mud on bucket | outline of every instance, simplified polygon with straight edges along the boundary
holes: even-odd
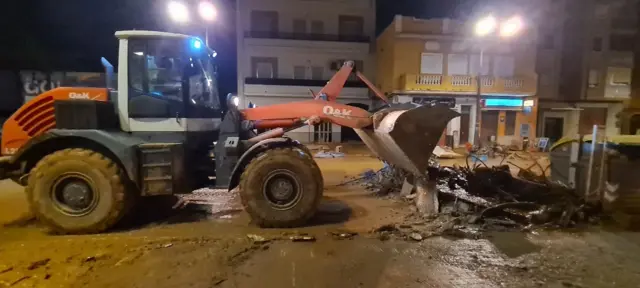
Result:
[[[417,175],[423,175],[428,167],[429,159],[449,121],[461,115],[447,107],[440,107],[420,106],[412,109],[399,109],[389,108],[378,112],[373,115],[374,128],[356,129],[356,131],[365,144],[381,159]]]

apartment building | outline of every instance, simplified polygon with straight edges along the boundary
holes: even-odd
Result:
[[[600,125],[610,135],[619,133],[619,128],[615,127],[616,115],[623,107],[622,101],[629,98],[633,60],[634,35],[636,31],[636,0],[549,0],[546,4],[546,10],[539,23],[539,33],[537,71],[540,76],[539,96],[540,100],[539,123],[539,134],[554,140],[567,135],[586,134],[591,133],[594,125]]]
[[[375,59],[372,53],[372,42],[375,38],[375,0],[237,0],[238,90],[241,108],[247,108],[250,104],[258,106],[311,99],[311,91],[318,92],[340,67],[345,60],[354,60],[357,69],[373,80],[375,72]],[[329,124],[320,124],[313,127],[304,127],[291,132],[287,135],[302,142],[339,142],[359,139],[351,129]],[[365,85],[354,78],[347,82],[338,102],[367,109],[372,105],[372,100]]]
[[[532,139],[536,137],[537,104],[537,76],[535,72],[536,49],[535,44],[535,31],[525,31],[512,39],[493,40],[485,39],[480,41],[472,36],[473,25],[448,19],[417,19],[412,17],[396,16],[394,21],[378,36],[376,50],[378,67],[376,77],[378,86],[396,102],[430,103],[437,105],[447,105],[462,115],[449,123],[445,133],[448,137],[449,145],[458,146],[474,142],[476,117],[477,113],[481,113],[481,142],[494,140],[502,144],[521,144],[525,136]],[[478,82],[480,82],[481,107],[477,107]]]

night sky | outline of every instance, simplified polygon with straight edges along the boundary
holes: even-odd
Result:
[[[156,30],[196,34],[201,35],[202,31],[201,27],[178,27],[168,21],[165,12],[166,1],[154,0],[21,0],[11,0],[12,4],[6,4],[0,12],[0,38],[3,43],[0,47],[0,70],[23,70],[99,72],[103,70],[99,60],[103,55],[115,65],[117,61],[117,42],[113,34],[116,30],[139,29]],[[395,14],[425,18],[446,17],[457,17],[467,14],[478,0],[378,0],[377,15],[377,31],[384,29],[392,20]],[[235,4],[235,0],[217,0],[220,18],[215,27],[213,46],[219,53],[220,89],[221,95],[236,91],[236,75]]]

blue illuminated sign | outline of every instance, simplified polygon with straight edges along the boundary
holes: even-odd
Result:
[[[485,99],[485,107],[522,107],[523,105],[523,100],[521,99],[506,99],[496,98],[492,98],[490,99]]]

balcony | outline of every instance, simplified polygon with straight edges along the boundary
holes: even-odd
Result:
[[[292,86],[320,87],[325,86],[329,80],[296,79],[276,78],[260,78],[247,77],[245,80],[245,84],[260,85]],[[366,84],[360,81],[350,80],[345,82],[344,87],[353,88],[367,88]]]
[[[324,34],[298,33],[282,32],[260,31],[245,31],[245,38],[272,39],[296,40],[313,41],[343,42],[370,43],[370,37],[362,35],[346,35]]]
[[[472,94],[477,94],[477,80],[475,76],[467,75],[459,75],[449,76],[437,74],[406,74],[401,77],[400,85],[400,89],[405,92],[447,93]],[[501,78],[490,76],[483,76],[481,82],[482,82],[481,91],[483,95],[535,96],[537,89],[537,75],[533,74],[528,76],[520,76],[509,78]]]

